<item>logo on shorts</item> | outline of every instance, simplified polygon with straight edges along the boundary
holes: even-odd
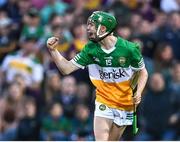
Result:
[[[104,104],[101,104],[99,107],[100,110],[103,111],[107,108],[106,107]]]

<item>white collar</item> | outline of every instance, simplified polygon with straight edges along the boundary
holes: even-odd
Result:
[[[104,52],[108,54],[112,52],[117,48],[115,46],[109,49],[106,49],[102,47],[101,48]]]

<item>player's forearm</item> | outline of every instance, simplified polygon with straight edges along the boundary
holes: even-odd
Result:
[[[73,68],[72,70],[71,65],[69,62],[71,62],[67,60],[56,50],[50,50],[51,55],[55,63],[62,74],[64,75],[71,74],[69,73],[73,72]]]
[[[144,69],[143,69],[140,71],[139,72],[138,84],[137,88],[137,92],[140,94],[142,94],[143,91],[145,87],[148,77],[148,73],[145,67]]]
[[[64,75],[70,74],[72,72],[78,69],[79,68],[72,63],[72,62],[67,60],[60,54],[56,48],[59,42],[59,38],[55,37],[52,37],[48,39],[47,42],[47,46],[50,52],[53,59],[61,73]]]

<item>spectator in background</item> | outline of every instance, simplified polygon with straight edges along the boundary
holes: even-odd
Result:
[[[0,126],[1,132],[0,136],[0,140],[16,140],[17,136],[17,127],[20,119],[22,119],[24,115],[24,112],[22,103],[25,97],[24,93],[21,87],[17,82],[13,82],[5,89],[3,95],[0,99],[0,109],[1,107],[0,116],[1,123]]]
[[[79,82],[77,85],[77,104],[84,104],[89,108],[90,112],[93,112],[94,110],[94,104],[92,107],[92,102],[93,102],[95,98],[95,93],[94,95],[91,87],[93,86],[90,86],[90,84],[84,81],[85,82]]]
[[[69,8],[66,10],[66,14],[63,16],[64,18],[65,27],[68,29],[74,28],[73,27],[75,23],[80,23],[84,22],[84,18],[88,16],[89,14],[88,12],[90,11],[82,11],[84,7],[83,8],[84,4],[85,1],[82,1],[82,3],[79,4],[75,2],[81,2],[81,1],[81,0],[79,1],[74,2],[76,1],[74,1],[73,5]],[[80,9],[76,8],[79,7],[80,7]],[[79,18],[76,18],[77,17]]]
[[[7,99],[7,104],[12,105],[10,106],[14,106],[12,107],[19,109],[17,108],[19,104],[20,103],[21,103],[24,96],[24,93],[22,88],[18,82],[12,82],[4,91],[4,95],[2,95],[6,98],[4,99]]]
[[[156,14],[154,22],[155,26],[155,28],[157,28],[163,31],[164,29],[165,31],[165,27],[167,26],[167,16],[164,12],[160,11],[157,11]]]
[[[165,77],[169,77],[170,73],[170,68],[171,70],[174,61],[172,47],[170,44],[166,43],[161,43],[157,46],[154,56],[155,71],[157,71],[163,73],[163,74]]]
[[[107,11],[109,11],[109,12],[114,14],[115,16],[116,18],[117,16],[117,20],[120,25],[125,25],[129,23],[131,17],[131,13],[132,14],[130,10],[129,1],[125,0],[121,0],[117,1],[115,0],[111,5],[107,7]]]
[[[172,70],[171,74],[172,78],[169,83],[170,85],[171,93],[173,96],[173,113],[170,118],[170,123],[172,127],[172,130],[176,131],[176,139],[179,140],[180,140],[180,113],[180,93],[179,95],[180,89],[180,63],[178,62],[174,64]]]
[[[25,25],[23,27],[20,38],[20,42],[22,42],[27,38],[35,38],[37,39],[36,47],[37,49],[35,50],[39,51],[39,50],[44,44],[42,43],[46,40],[43,37],[44,33],[44,28],[40,23],[40,16],[38,10],[34,8],[31,8],[28,12],[25,18],[26,18],[25,21]]]
[[[18,8],[20,12],[21,16],[22,16],[27,13],[28,13],[28,12],[32,6],[32,4],[30,0],[29,1],[25,0],[19,0],[17,1],[18,5]]]
[[[15,108],[11,107],[6,107],[6,110],[5,108],[4,113],[1,119],[2,119],[3,123],[3,131],[0,131],[0,140],[3,141],[7,141],[11,140],[12,141],[16,140],[17,125],[16,116]]]
[[[89,110],[87,106],[82,104],[79,104],[76,106],[75,117],[72,122],[74,124],[72,125],[73,127],[71,139],[77,141],[90,141],[94,140],[93,135],[93,123],[92,125],[93,121],[93,117],[91,115]]]
[[[141,132],[137,136],[136,140],[140,141],[147,140],[151,141],[156,140],[173,140],[174,138],[174,132],[172,132],[169,128],[169,121],[170,117],[172,114],[172,110],[173,106],[171,101],[172,99],[171,92],[168,86],[166,86],[166,83],[161,73],[154,73],[150,78],[149,84],[149,88],[147,90],[142,101],[142,103],[140,106],[141,113],[139,116],[143,117],[140,119],[141,123]],[[153,105],[148,105],[148,104],[152,104]]]
[[[16,44],[15,37],[13,37],[12,32],[12,22],[11,20],[7,15],[6,11],[1,11],[0,9],[0,63],[1,63],[3,59],[7,54],[8,53],[15,50],[16,46]]]
[[[79,53],[87,42],[87,41],[86,25],[85,24],[81,22],[82,23],[78,23],[74,24],[73,28],[72,29],[72,33],[74,38],[71,45],[69,50],[68,53],[67,59],[71,59],[78,53]]]
[[[139,25],[141,24],[142,20],[143,20],[141,15],[138,13],[132,13],[130,21],[130,24],[133,36],[137,36],[139,33]]]
[[[22,90],[23,94],[25,92],[26,88],[25,80],[21,74],[16,74],[14,78],[13,82],[15,82],[19,85]]]
[[[5,88],[2,96],[0,99],[0,106],[1,110],[0,112],[0,116],[2,116],[2,115],[7,108],[12,107],[15,111],[18,110],[16,113],[16,118],[14,118],[18,121],[24,116],[24,112],[22,103],[24,100],[26,96],[25,95],[19,83],[15,82],[14,82],[10,84],[9,85],[6,89]]]
[[[42,66],[39,62],[37,58],[34,53],[36,42],[36,39],[30,38],[26,38],[26,39],[21,45],[22,49],[21,49],[18,51],[16,53],[7,55],[3,61],[1,68],[4,73],[5,76],[6,74],[5,82],[11,83],[16,75],[19,74],[21,74],[25,80],[25,83],[28,88],[36,90],[40,89],[41,82],[43,78],[43,70]]]
[[[19,1],[20,0],[8,0],[6,4],[2,6],[2,9],[6,11],[9,17],[11,18],[13,26],[13,29],[17,29],[21,27],[18,26],[21,24],[22,13],[20,13],[20,7],[19,7],[21,4],[18,5],[18,3],[24,3]],[[27,3],[29,3],[28,1]]]
[[[45,96],[46,104],[50,104],[54,102],[55,100],[56,102],[56,98],[59,97],[60,93],[61,95],[61,78],[59,74],[59,72],[55,71],[52,70],[52,71],[47,72],[46,82],[45,85],[46,85],[45,88]]]
[[[179,49],[180,41],[180,13],[176,11],[171,13],[170,12],[168,19],[169,25],[167,29],[165,31],[163,35],[164,35],[163,37],[163,41],[169,42],[172,47],[174,55],[175,58],[179,60],[180,60],[180,47]]]
[[[90,88],[88,84],[84,82],[81,82],[77,84],[77,97],[78,103],[89,104],[89,108],[91,103],[90,104],[91,99],[90,101],[91,96],[90,92]]]
[[[142,53],[145,56],[152,58],[155,50],[156,48],[156,43],[157,45],[156,41],[152,35],[152,31],[154,30],[153,27],[152,27],[150,22],[146,20],[142,20],[139,26],[138,27],[139,34],[137,34],[137,37],[140,38],[143,43],[144,47],[144,49]]]
[[[131,28],[127,25],[123,25],[125,26],[119,26],[117,29],[117,34],[123,38],[129,40],[132,34],[131,30],[132,32]]]
[[[41,14],[41,19],[43,24],[47,24],[50,18],[53,13],[57,13],[59,15],[63,15],[65,11],[68,7],[68,5],[61,0],[48,0],[48,3],[42,8],[40,12]]]
[[[30,140],[30,141],[37,140],[35,141],[41,140],[40,137],[40,126],[41,128],[40,118],[38,117],[36,104],[34,99],[30,97],[29,97],[23,102],[23,104],[24,102],[23,107],[25,110],[25,115],[19,122],[17,129],[17,136],[16,140],[25,140],[23,141]]]
[[[169,85],[170,83],[170,88],[172,89],[172,93],[177,94],[179,97],[180,95],[179,96],[180,88],[180,64],[178,61],[177,63],[174,63],[173,67],[172,65],[171,78]]]
[[[9,17],[11,18],[12,22],[11,26],[12,34],[11,34],[16,40],[20,40],[19,39],[23,25],[24,15],[26,15],[31,7],[32,7],[32,4],[30,0],[8,0],[6,4],[2,6],[2,9],[6,11]]]
[[[152,36],[155,38],[156,42],[161,41],[163,41],[164,33],[168,26],[167,24],[168,24],[167,20],[167,16],[164,12],[160,11],[158,11],[154,14],[156,14],[155,19],[152,24],[153,24],[154,29],[152,33]]]
[[[87,7],[87,9],[85,8],[88,4],[92,4],[91,3],[90,1],[79,0],[75,0],[77,1],[73,1],[71,7],[70,6],[68,10],[67,8],[68,13],[71,15],[72,15],[72,19],[73,23],[71,23],[71,25],[72,27],[77,20],[80,22],[84,21],[84,18],[87,17],[88,17],[89,11]],[[79,18],[76,18],[77,17]]]
[[[71,124],[68,120],[64,115],[64,111],[62,105],[58,103],[55,102],[51,105],[49,113],[43,118],[42,125],[42,132],[43,140],[58,141],[65,140],[63,141],[68,140],[68,136],[72,128],[71,129]]]
[[[71,118],[74,116],[75,108],[75,107],[77,103],[76,89],[77,91],[76,81],[74,77],[72,76],[64,76],[66,77],[62,78],[61,87],[61,93],[57,98],[56,100],[60,102],[62,105],[64,109],[64,113],[67,117]]]
[[[144,20],[146,20],[150,22],[153,22],[155,15],[154,16],[154,11],[151,5],[151,1],[140,1],[139,4],[140,2],[139,6],[140,5],[139,11],[142,16]]]

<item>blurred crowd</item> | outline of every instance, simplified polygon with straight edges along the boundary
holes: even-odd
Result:
[[[62,76],[54,64],[46,47],[46,39],[52,36],[56,36],[60,38],[58,49],[67,59],[71,59],[81,50],[88,40],[86,34],[86,22],[88,17],[94,10],[101,10],[109,12],[116,16],[118,20],[118,26],[114,34],[131,41],[139,43],[149,75],[149,80],[143,95],[142,102],[138,108],[138,125],[140,129],[139,133],[135,136],[132,135],[132,128],[128,127],[125,132],[122,140],[180,140],[180,0],[0,0],[0,140],[90,140],[94,140],[93,129],[93,117],[95,94],[94,88],[89,81],[88,73],[87,69],[83,70],[79,70],[67,76]]]

